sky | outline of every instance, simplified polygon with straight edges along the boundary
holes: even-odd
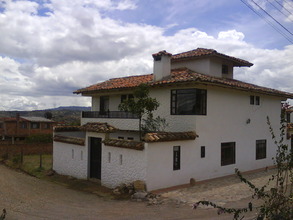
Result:
[[[152,73],[153,63],[152,54],[162,50],[174,54],[194,49],[199,47],[218,50],[218,52],[244,59],[255,64],[251,67],[234,68],[235,79],[293,93],[293,4],[292,0],[254,0],[255,4],[250,0],[106,0],[46,0],[22,1],[0,0],[0,110],[38,110],[64,106],[91,106],[90,98],[73,94],[73,91],[111,78]],[[277,26],[273,18],[285,27]],[[254,11],[246,6],[245,1]],[[263,18],[259,16],[255,13],[262,14]]]

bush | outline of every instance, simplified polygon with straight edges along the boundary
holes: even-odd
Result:
[[[52,134],[36,134],[32,135],[26,138],[26,143],[51,143],[53,142],[53,138]]]

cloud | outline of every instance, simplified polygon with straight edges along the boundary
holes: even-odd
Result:
[[[0,95],[2,103],[1,108],[6,110],[29,109],[39,109],[55,107],[62,105],[90,105],[90,99],[71,94],[75,90],[110,78],[132,75],[152,73],[152,54],[161,50],[166,50],[174,54],[200,47],[216,49],[221,53],[242,58],[254,63],[253,67],[236,69],[236,77],[241,80],[279,89],[293,92],[293,79],[292,75],[293,65],[290,58],[293,57],[293,45],[277,50],[261,49],[245,41],[245,35],[236,29],[222,30],[213,35],[196,28],[186,28],[178,30],[174,34],[166,36],[164,27],[138,23],[129,23],[114,19],[107,16],[107,11],[120,10],[135,10],[137,6],[136,1],[112,1],[108,0],[66,1],[53,0],[43,4],[27,1],[6,1],[5,10],[0,13],[0,30],[1,34],[0,49]]]

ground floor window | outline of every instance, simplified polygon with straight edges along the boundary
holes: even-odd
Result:
[[[229,165],[231,164],[235,164],[235,142],[227,142],[225,143],[221,143],[221,166]]]
[[[173,170],[180,170],[180,146],[174,146],[173,149]]]
[[[256,143],[256,160],[261,159],[267,158],[266,157],[266,140],[257,140]]]

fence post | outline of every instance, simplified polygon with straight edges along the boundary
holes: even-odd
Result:
[[[21,156],[20,160],[21,158],[21,164],[23,164],[23,145],[21,143],[20,148],[21,146],[20,158]]]

